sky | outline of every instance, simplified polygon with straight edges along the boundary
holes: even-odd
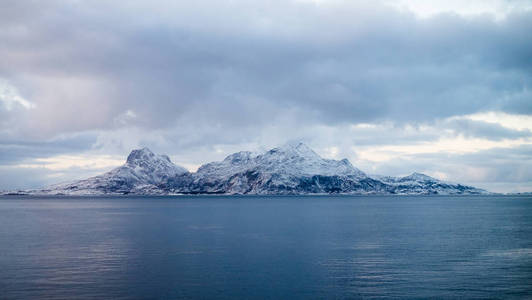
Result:
[[[440,179],[463,183],[497,192],[532,192],[532,1],[508,0],[457,1],[383,0],[359,1],[313,0],[272,1],[260,0],[193,1],[3,0],[0,4],[0,190],[35,188],[55,183],[97,175],[121,164],[132,149],[147,146],[155,152],[168,154],[174,162],[193,171],[203,163],[222,159],[227,155],[240,150],[262,151],[293,141],[302,141],[324,157],[336,159],[346,158],[366,173],[398,176],[421,172]]]

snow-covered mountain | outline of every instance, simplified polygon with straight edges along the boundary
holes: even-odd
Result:
[[[373,178],[353,166],[347,159],[339,160],[323,159],[307,146],[301,143],[295,143],[272,149],[262,154],[254,155],[250,152],[239,152],[228,156],[223,161],[209,163],[200,167],[196,173],[190,173],[169,177],[167,181],[159,186],[164,190],[174,193],[215,194],[312,194],[316,193],[375,194],[476,194],[486,192],[472,187],[444,182],[425,175],[416,173],[402,178],[388,177]]]
[[[484,190],[465,185],[454,183],[439,180],[421,173],[415,172],[407,176],[401,177],[381,176],[375,177],[386,184],[392,186],[395,194],[445,194],[449,195],[456,194],[483,194],[488,193]]]
[[[165,193],[156,187],[168,178],[183,174],[189,172],[184,168],[176,165],[172,163],[168,156],[164,155],[156,155],[147,148],[133,150],[128,156],[125,164],[101,175],[73,182],[54,185],[38,191],[42,193],[78,195],[97,194],[116,194],[139,193],[158,194]]]
[[[156,155],[146,148],[132,151],[124,165],[101,175],[71,183],[55,185],[32,193],[81,195],[90,194],[247,194],[329,194],[333,193],[344,194],[479,194],[488,192],[473,187],[441,181],[423,174],[415,173],[405,177],[369,176],[352,165],[347,159],[335,160],[322,158],[306,145],[301,143],[293,143],[258,154],[244,151],[229,155],[222,161],[204,164],[194,174],[172,163],[167,155]]]
[[[362,193],[386,192],[386,186],[380,182],[370,178],[360,170],[352,166],[348,159],[338,160],[323,159],[311,149],[302,143],[298,143],[276,148],[255,156],[249,152],[240,152],[230,155],[220,162],[213,162],[201,166],[196,173],[170,178],[163,188],[176,193],[206,193],[229,194],[284,194],[329,193],[355,192]]]

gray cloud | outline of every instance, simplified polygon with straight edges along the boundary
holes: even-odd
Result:
[[[46,114],[46,120],[53,123],[49,135],[64,129],[67,122],[74,130],[112,127],[112,118],[128,106],[143,112],[140,116],[142,125],[156,127],[170,126],[185,113],[205,114],[229,125],[235,119],[230,113],[241,115],[248,113],[242,101],[255,101],[259,104],[275,103],[278,112],[295,105],[320,122],[364,122],[389,119],[397,121],[423,121],[482,110],[498,109],[530,114],[532,107],[521,100],[530,82],[530,51],[532,44],[525,34],[532,28],[531,14],[512,15],[500,24],[486,17],[467,19],[446,14],[424,21],[382,6],[346,5],[341,10],[335,7],[324,9],[306,4],[285,4],[274,10],[263,4],[261,13],[239,2],[230,15],[197,11],[197,7],[179,6],[170,20],[147,13],[133,18],[138,8],[133,7],[121,14],[122,7],[110,7],[103,2],[96,1],[91,4],[61,5],[46,9],[29,22],[15,19],[5,34],[10,37],[2,55],[11,59],[0,66],[3,74],[16,69],[16,74],[36,95],[49,93],[35,114]],[[89,120],[78,120],[80,108],[90,116]],[[50,121],[48,107],[55,108],[56,119]],[[56,83],[39,83],[42,77],[52,77]],[[84,93],[77,102],[73,93],[80,88]],[[246,13],[264,18],[265,25],[250,17]],[[227,12],[226,5],[219,4],[214,7]],[[353,21],[354,16],[366,15],[362,19]],[[97,104],[88,107],[79,102]],[[76,102],[61,109],[64,103]],[[46,89],[63,92],[58,95]],[[35,78],[24,73],[39,74]],[[40,52],[30,51],[39,46]]]
[[[76,154],[87,150],[91,148],[97,140],[97,136],[93,133],[83,133],[67,136],[60,136],[47,141],[28,141],[6,140],[0,141],[0,165],[9,165],[18,164],[27,160],[64,154]]]
[[[445,122],[448,128],[454,129],[457,133],[469,138],[477,137],[478,138],[483,138],[496,141],[504,139],[510,139],[527,138],[532,136],[532,132],[529,129],[517,130],[504,127],[499,124],[465,119],[458,119]]]

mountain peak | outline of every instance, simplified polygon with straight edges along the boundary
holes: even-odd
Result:
[[[128,155],[126,163],[130,164],[137,164],[141,161],[153,160],[156,156],[149,148],[145,147],[144,148],[132,150],[130,154]]]
[[[240,151],[227,156],[223,161],[235,163],[236,162],[248,161],[251,157],[252,156],[252,152],[248,151]]]
[[[290,149],[307,151],[312,149],[302,142],[289,142],[285,144],[282,146],[278,148],[283,149]]]
[[[282,153],[289,154],[292,156],[296,156],[314,159],[321,159],[321,157],[309,147],[305,144],[301,142],[291,142],[279,147],[275,148],[267,152],[271,154],[276,153]]]
[[[409,175],[404,177],[405,178],[417,180],[438,180],[434,178],[429,176],[422,173],[416,172],[413,173]]]

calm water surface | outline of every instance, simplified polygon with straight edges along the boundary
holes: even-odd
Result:
[[[267,197],[197,197],[0,197],[0,299],[100,299],[251,298],[268,299],[323,298],[428,298],[532,298],[532,197],[519,196],[419,197],[349,197],[345,196]]]

